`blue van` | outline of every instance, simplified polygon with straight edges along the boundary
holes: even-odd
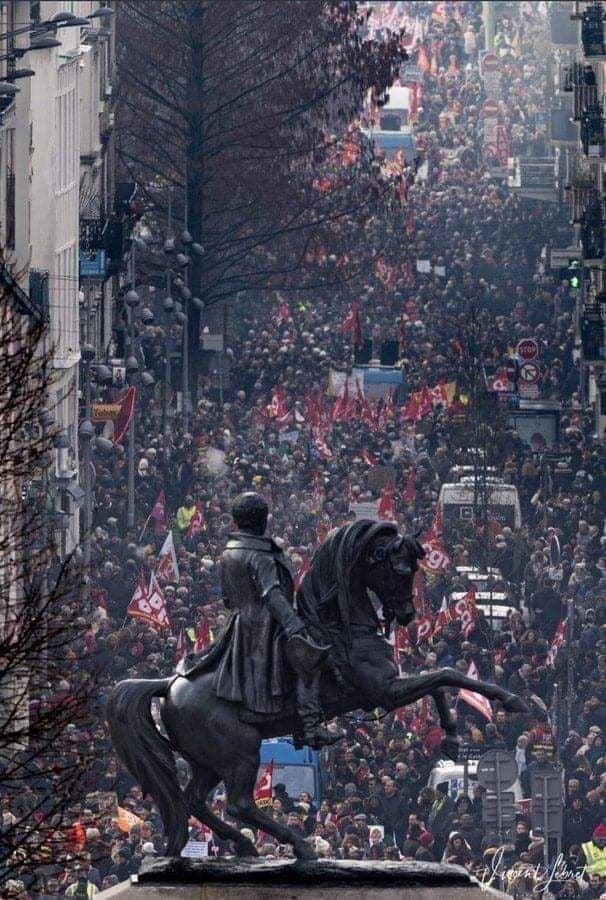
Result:
[[[260,760],[262,767],[273,760],[274,764],[273,773],[273,784],[282,783],[286,785],[286,791],[290,797],[297,799],[301,791],[309,792],[317,807],[322,799],[322,782],[319,752],[306,747],[296,751],[291,740],[281,738],[262,741],[260,753]]]

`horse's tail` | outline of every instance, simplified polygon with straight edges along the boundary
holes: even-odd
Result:
[[[110,733],[117,755],[126,768],[141,786],[143,793],[151,795],[159,809],[168,839],[167,856],[178,856],[188,838],[188,812],[183,794],[179,785],[174,757],[169,743],[158,730],[151,715],[151,698],[156,697],[166,697],[173,680],[171,676],[164,679],[139,679],[122,681],[113,688],[108,701],[107,718]]]

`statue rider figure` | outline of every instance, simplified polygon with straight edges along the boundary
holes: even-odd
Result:
[[[217,669],[215,692],[220,698],[241,703],[251,712],[274,715],[283,709],[285,698],[295,688],[298,713],[303,725],[302,741],[316,749],[337,742],[342,735],[329,733],[322,725],[322,714],[319,698],[319,675],[331,647],[317,645],[306,633],[304,624],[294,609],[294,580],[291,560],[270,537],[265,536],[268,518],[268,506],[263,496],[248,491],[235,499],[232,512],[237,531],[230,534],[221,562],[221,575],[224,603],[234,614],[229,629],[229,636]]]

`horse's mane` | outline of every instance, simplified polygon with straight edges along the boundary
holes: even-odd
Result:
[[[316,551],[313,558],[308,572],[305,576],[297,596],[298,609],[303,618],[321,631],[322,627],[321,607],[329,600],[335,599],[343,627],[349,631],[349,609],[350,581],[353,568],[377,536],[393,537],[398,533],[395,524],[362,519],[333,531]]]

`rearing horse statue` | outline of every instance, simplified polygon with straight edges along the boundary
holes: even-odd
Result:
[[[195,816],[221,839],[233,841],[240,856],[257,856],[253,843],[238,830],[214,814],[207,804],[208,793],[222,781],[226,784],[228,815],[249,827],[258,828],[291,845],[297,858],[315,859],[312,847],[302,838],[258,808],[253,798],[262,740],[301,732],[294,700],[275,716],[249,714],[241,705],[215,696],[213,648],[221,644],[221,637],[204,655],[201,666],[194,661],[175,675],[162,679],[123,680],[113,688],[108,705],[109,730],[119,759],[159,808],[167,836],[167,855],[178,856],[188,838],[188,817]],[[380,631],[379,610],[389,628],[394,619],[403,626],[414,618],[413,578],[424,552],[418,541],[398,535],[395,525],[361,520],[332,532],[315,554],[297,596],[298,611],[310,635],[333,648],[329,668],[322,673],[321,690],[322,707],[327,718],[361,709],[370,711],[378,707],[390,712],[428,695],[434,699],[444,733],[442,752],[456,760],[459,737],[446,697],[447,689],[467,688],[502,703],[507,711],[522,712],[527,709],[519,697],[499,686],[470,679],[451,667],[418,676],[399,677],[391,646]],[[192,778],[183,792],[180,787],[173,753],[177,752],[191,765]],[[150,706],[153,697],[162,697],[161,717],[168,738],[164,737],[153,722]]]

